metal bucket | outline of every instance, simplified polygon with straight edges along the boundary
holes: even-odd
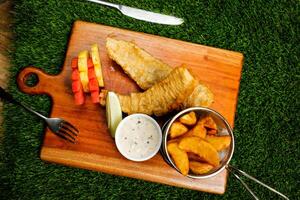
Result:
[[[197,179],[203,179],[211,177],[216,175],[225,169],[232,173],[242,184],[247,190],[255,199],[259,199],[248,186],[240,177],[240,174],[250,179],[272,191],[284,198],[289,199],[286,196],[274,189],[239,169],[230,165],[229,164],[234,152],[235,143],[234,140],[234,135],[232,129],[227,121],[221,114],[214,110],[208,108],[202,107],[194,107],[183,110],[167,121],[162,128],[163,134],[161,149],[161,153],[165,161],[174,168],[180,173],[179,169],[176,166],[169,154],[167,150],[167,143],[168,135],[171,125],[179,118],[185,114],[190,113],[188,112],[194,111],[198,117],[203,115],[212,117],[215,122],[216,122],[218,130],[218,136],[225,135],[229,135],[231,138],[231,143],[229,147],[223,151],[219,152],[220,161],[220,165],[212,170],[205,174],[198,175],[190,173],[186,177]]]

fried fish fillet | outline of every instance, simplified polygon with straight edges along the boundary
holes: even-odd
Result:
[[[172,67],[164,63],[160,60],[155,58],[145,51],[133,43],[121,40],[111,38],[107,38],[106,45],[109,57],[118,63],[129,76],[144,90],[148,89],[157,83],[161,81],[167,77],[172,71]],[[213,101],[213,94],[205,84],[198,83],[197,87],[195,87],[192,93],[187,97],[182,105],[183,108],[186,108],[196,106],[209,106]]]
[[[159,116],[163,115],[173,110],[180,108],[184,102],[187,96],[191,94],[197,86],[198,82],[186,68],[182,67],[178,67],[173,69],[169,75],[166,78],[145,91],[140,93],[132,93],[129,95],[118,95],[121,105],[122,111],[129,114],[136,113],[142,113],[150,115],[155,114],[153,115]]]
[[[122,40],[118,40],[111,38],[107,38],[106,45],[110,58],[117,62],[123,69],[132,79],[136,81],[139,86],[140,87],[145,90],[149,88],[160,81],[164,79],[172,70],[169,66],[158,59],[154,58],[148,53],[134,44],[135,43],[127,42]]]
[[[199,83],[195,88],[191,94],[187,97],[183,104],[183,108],[186,108],[198,106],[208,107],[209,106],[213,103],[214,97],[213,93],[212,93],[208,87],[203,84],[201,84]]]

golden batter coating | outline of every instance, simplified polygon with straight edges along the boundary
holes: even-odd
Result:
[[[152,56],[144,50],[140,48],[136,45],[134,43],[115,39],[111,38],[107,38],[106,47],[110,58],[117,62],[123,69],[141,88],[145,90],[150,88],[164,79],[170,74],[173,68]],[[211,105],[213,101],[213,94],[205,84],[198,83],[197,87],[195,87],[193,92],[187,97],[182,105],[182,108],[185,108],[197,106],[202,106],[207,107]],[[155,99],[151,99],[151,102],[147,102],[148,105],[144,104],[146,101],[142,100],[143,105],[139,105],[139,109],[142,109],[142,107],[149,107],[149,104],[157,102]],[[168,95],[172,95],[172,92],[168,91],[162,91]],[[141,98],[136,94],[132,94],[133,98]],[[129,101],[126,97],[124,101],[129,104],[130,99]],[[148,97],[151,97],[151,92],[146,93]],[[132,105],[136,105],[136,101],[130,102]]]
[[[169,66],[158,59],[154,58],[148,53],[134,44],[135,43],[127,42],[122,40],[118,40],[111,38],[107,38],[106,45],[108,52],[109,57],[118,63],[129,76],[134,80],[135,80],[140,87],[145,90],[149,88],[158,82],[164,79],[172,70]]]
[[[136,113],[142,113],[150,115],[155,114],[153,115],[159,116],[163,115],[173,110],[181,108],[187,96],[191,94],[197,86],[198,82],[185,67],[178,67],[173,69],[169,75],[163,80],[153,86],[149,89],[143,92],[139,93],[132,93],[129,95],[118,95],[121,105],[122,111],[129,114]]]

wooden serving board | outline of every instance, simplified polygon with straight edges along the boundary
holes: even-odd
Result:
[[[227,171],[225,170],[214,177],[200,180],[191,179],[183,176],[165,162],[160,154],[145,162],[135,162],[127,160],[118,152],[113,139],[107,130],[105,114],[105,109],[98,105],[93,104],[88,96],[84,105],[80,106],[75,106],[71,86],[71,59],[84,49],[89,50],[93,43],[97,43],[99,47],[106,89],[125,94],[139,90],[138,86],[123,72],[121,68],[108,57],[105,46],[106,37],[111,36],[116,38],[134,42],[155,57],[174,67],[184,64],[204,83],[208,85],[215,95],[215,101],[211,107],[221,113],[229,122],[233,126],[239,88],[243,58],[241,53],[229,51],[152,35],[96,24],[80,21],[76,21],[73,26],[64,65],[60,74],[52,76],[34,67],[24,68],[19,74],[17,79],[20,90],[29,94],[47,94],[52,97],[53,104],[50,116],[63,118],[76,126],[80,131],[77,144],[71,144],[57,137],[46,128],[40,156],[42,160],[75,167],[99,171],[106,173],[146,180],[185,188],[221,194],[225,192],[227,177]],[[26,77],[34,72],[40,80],[36,86],[30,87],[25,84]]]

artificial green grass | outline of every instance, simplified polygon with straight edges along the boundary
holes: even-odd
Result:
[[[148,23],[126,17],[115,10],[83,1],[51,0],[46,1],[34,0],[23,0],[14,2],[14,32],[15,36],[13,46],[11,75],[9,90],[15,98],[46,114],[50,112],[51,100],[46,96],[31,96],[19,92],[16,86],[15,76],[22,67],[32,65],[39,67],[52,74],[58,73],[63,63],[69,35],[73,22],[78,19],[163,36],[241,52],[245,55],[234,131],[236,139],[236,150],[231,163],[274,187],[292,199],[299,199],[299,131],[299,107],[299,84],[300,67],[299,62],[299,1],[284,0],[272,1],[259,0],[255,1],[233,0],[229,1],[217,0],[202,1],[180,0],[145,0],[141,1],[121,0],[112,1],[132,6],[178,16],[186,19],[182,26],[167,26]],[[38,118],[13,105],[5,104],[4,140],[1,146],[0,185],[1,199],[121,199],[125,198],[148,199],[251,199],[251,197],[234,177],[230,175],[226,193],[220,196],[122,177],[45,163],[39,159],[39,151],[44,125]],[[279,197],[256,185],[249,184],[261,199],[279,199]]]

